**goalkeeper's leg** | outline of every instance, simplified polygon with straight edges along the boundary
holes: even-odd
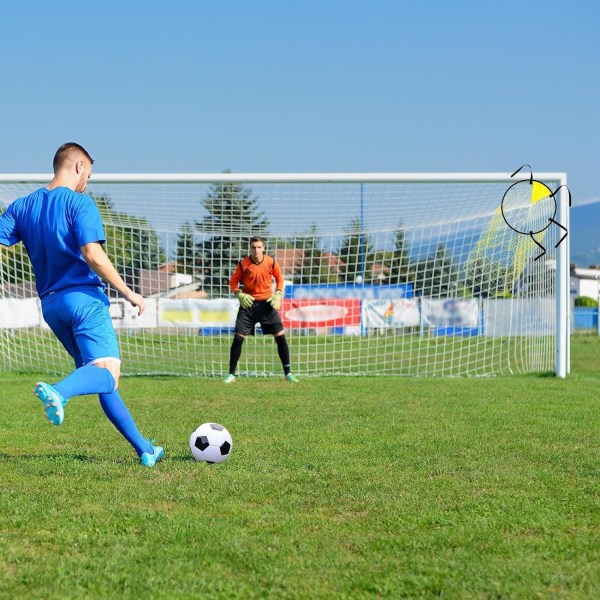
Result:
[[[234,336],[230,351],[229,368],[229,373],[225,380],[226,383],[233,383],[235,380],[235,374],[240,357],[241,357],[242,347],[245,337],[237,332]]]
[[[282,332],[274,336],[277,346],[279,357],[283,367],[286,380],[293,383],[297,383],[298,381],[295,376],[291,374],[290,356],[289,347],[283,330]]]

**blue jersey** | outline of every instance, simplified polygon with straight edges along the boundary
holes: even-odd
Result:
[[[86,264],[79,247],[92,242],[104,243],[105,235],[99,210],[91,197],[75,192],[68,188],[59,187],[52,190],[41,188],[29,195],[14,201],[0,217],[0,244],[10,246],[22,240],[32,264],[38,293],[41,298],[58,291],[85,286],[105,287],[98,275]]]

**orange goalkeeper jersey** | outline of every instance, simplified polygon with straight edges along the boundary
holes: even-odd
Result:
[[[272,285],[272,279],[275,278],[277,290],[283,291],[284,285],[284,279],[279,266],[275,261],[273,257],[265,255],[261,263],[255,264],[248,256],[242,259],[238,264],[229,282],[232,293],[238,292],[240,283],[243,285],[243,292],[252,296],[257,300],[265,300],[273,294]]]

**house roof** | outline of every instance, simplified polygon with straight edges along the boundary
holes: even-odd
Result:
[[[332,272],[336,274],[341,274],[341,267],[347,266],[345,265],[347,264],[336,255],[327,251],[323,251],[322,256],[323,259],[327,264]]]
[[[284,275],[293,275],[301,270],[305,253],[302,249],[284,248],[277,248],[273,254],[274,259],[279,265],[281,270]]]
[[[583,268],[575,267],[571,269],[571,276],[581,279],[594,280],[600,280],[600,269],[590,268]]]

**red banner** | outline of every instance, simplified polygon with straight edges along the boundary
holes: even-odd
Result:
[[[289,329],[329,327],[360,326],[360,299],[333,299],[329,300],[291,299],[284,299],[280,312],[284,326]]]

